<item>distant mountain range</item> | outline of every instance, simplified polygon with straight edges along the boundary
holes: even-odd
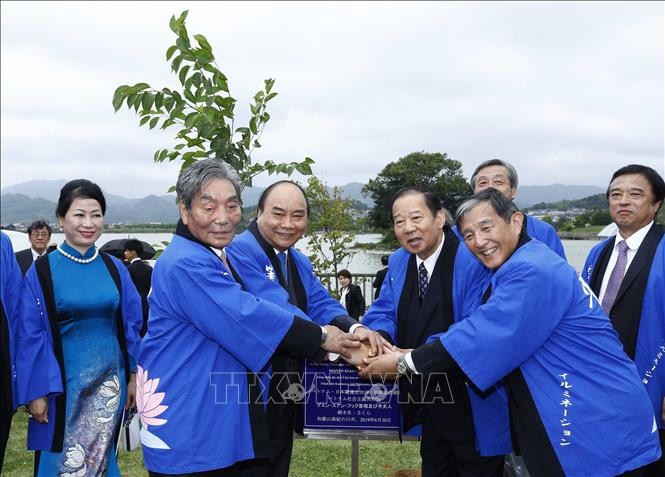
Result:
[[[515,202],[518,207],[530,207],[535,204],[544,202],[549,203],[564,200],[572,200],[579,199],[602,193],[605,193],[605,189],[595,186],[554,184],[543,186],[532,186],[520,185],[517,191],[517,195]]]
[[[55,223],[55,210],[60,190],[67,180],[34,180],[6,187],[1,190],[0,205],[0,223],[4,225],[16,223],[28,224],[34,220],[44,218]],[[175,194],[163,195],[149,195],[141,199],[131,199],[104,191],[107,204],[106,222],[110,224],[115,223],[133,224],[154,223],[162,223],[173,224],[178,220],[179,216],[175,201]],[[573,200],[604,192],[599,186],[576,186],[556,184],[547,186],[519,186],[516,204],[521,207],[528,207],[539,202],[554,202],[566,199]],[[369,207],[373,207],[373,201],[362,194],[363,183],[353,182],[340,187],[343,196],[360,202]],[[243,192],[243,206],[248,207],[256,206],[260,195],[264,188],[256,187],[246,187]]]
[[[6,187],[1,190],[0,205],[0,224],[5,225],[19,223],[27,225],[37,219],[46,219],[51,222],[55,222],[55,210],[60,190],[67,180],[34,180]],[[132,224],[159,223],[172,224],[177,222],[179,215],[175,200],[175,194],[158,195],[150,195],[140,199],[131,199],[104,191],[107,207],[105,222],[111,224],[115,223]],[[363,184],[355,182],[340,187],[344,197],[360,201],[368,206],[372,206],[373,202],[362,195],[361,191]],[[246,187],[242,194],[244,207],[252,207],[257,205],[260,195],[264,189],[259,187]]]
[[[529,208],[532,210],[550,210],[565,211],[573,209],[580,209],[591,210],[595,209],[606,210],[608,209],[608,202],[605,194],[601,193],[580,199],[568,200],[568,199],[550,203],[542,202],[535,204]]]

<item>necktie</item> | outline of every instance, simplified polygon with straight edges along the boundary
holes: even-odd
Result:
[[[423,262],[420,263],[418,270],[419,295],[421,302],[424,297],[428,286],[428,274]]]
[[[230,271],[230,269],[229,264],[228,264],[225,250],[222,249],[220,254],[220,258],[221,260],[229,271]]]
[[[625,273],[627,262],[627,255],[628,247],[625,240],[623,240],[618,243],[619,252],[617,260],[613,270],[612,270],[602,302],[602,306],[608,315],[614,303]]]
[[[285,252],[281,251],[282,252],[277,253],[277,257],[280,263],[280,265],[285,283],[288,284],[287,260],[287,256]]]

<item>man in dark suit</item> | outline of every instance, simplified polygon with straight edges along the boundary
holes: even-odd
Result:
[[[128,263],[127,267],[133,282],[137,289],[142,301],[143,319],[143,323],[140,332],[140,336],[143,337],[147,330],[148,315],[149,311],[147,298],[151,287],[152,267],[140,259],[143,253],[143,245],[138,239],[128,239],[124,245],[124,256]]]
[[[640,165],[630,165],[617,170],[613,175],[607,191],[610,213],[618,229],[617,235],[594,247],[587,258],[583,271],[584,276],[610,318],[629,357],[634,360],[641,378],[651,399],[658,424],[661,447],[665,450],[665,366],[662,362],[665,358],[665,235],[662,227],[654,222],[665,197],[665,181],[654,169]],[[665,457],[645,467],[645,476],[665,476]]]
[[[364,316],[363,323],[403,349],[417,348],[427,342],[428,337],[444,332],[452,325],[465,317],[465,310],[473,301],[472,297],[480,295],[488,274],[446,223],[446,213],[439,198],[433,193],[415,187],[399,190],[393,199],[392,214],[395,236],[402,247],[390,257],[388,273],[381,293]],[[403,415],[403,427],[407,430],[417,424],[422,424],[421,454],[423,476],[502,476],[504,455],[510,451],[506,397],[493,392],[491,396],[479,397],[465,382],[464,376],[419,375],[407,353],[398,363],[396,371],[405,375],[410,374],[410,380],[400,380],[400,399]],[[476,406],[479,401],[484,405],[490,404],[504,410],[494,414],[504,425],[500,425]]]
[[[27,229],[28,236],[31,246],[30,248],[16,252],[15,254],[23,276],[24,276],[32,263],[41,256],[50,251],[48,245],[50,241],[52,230],[48,223],[43,220],[36,220]]]
[[[377,299],[380,293],[381,287],[386,276],[388,269],[388,263],[389,255],[381,255],[381,262],[384,268],[380,270],[376,273],[375,279],[373,280],[372,287],[375,288],[374,299]]]

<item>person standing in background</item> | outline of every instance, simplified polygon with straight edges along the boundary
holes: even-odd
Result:
[[[343,269],[338,272],[338,278],[340,286],[340,302],[345,308],[349,316],[359,321],[361,315],[365,313],[365,302],[360,288],[358,285],[351,283],[352,279],[351,273],[347,269]]]
[[[20,267],[23,277],[30,266],[35,260],[49,251],[48,248],[52,233],[52,229],[46,221],[42,220],[36,220],[27,228],[28,238],[32,247],[16,252],[16,258]]]
[[[518,180],[518,176],[514,167],[509,163],[499,159],[493,159],[482,162],[475,170],[470,180],[470,184],[475,194],[489,188],[493,188],[505,195],[509,199],[514,201],[517,194]],[[526,225],[526,231],[529,236],[543,242],[565,260],[566,259],[563,245],[555,229],[549,224],[537,218],[524,214]]]
[[[386,276],[388,269],[388,265],[389,255],[381,255],[381,263],[383,266],[383,268],[377,272],[372,284],[372,287],[375,288],[374,299],[377,299],[380,293],[381,287]]]
[[[127,262],[127,268],[141,298],[143,315],[143,323],[139,333],[142,338],[147,330],[147,325],[149,310],[147,299],[151,286],[152,267],[141,259],[144,250],[141,241],[134,239],[128,239],[124,244],[124,257]]]

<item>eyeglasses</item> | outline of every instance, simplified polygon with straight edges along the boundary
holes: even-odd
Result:
[[[46,231],[40,231],[38,232],[32,232],[30,236],[33,238],[48,238],[50,234]]]

